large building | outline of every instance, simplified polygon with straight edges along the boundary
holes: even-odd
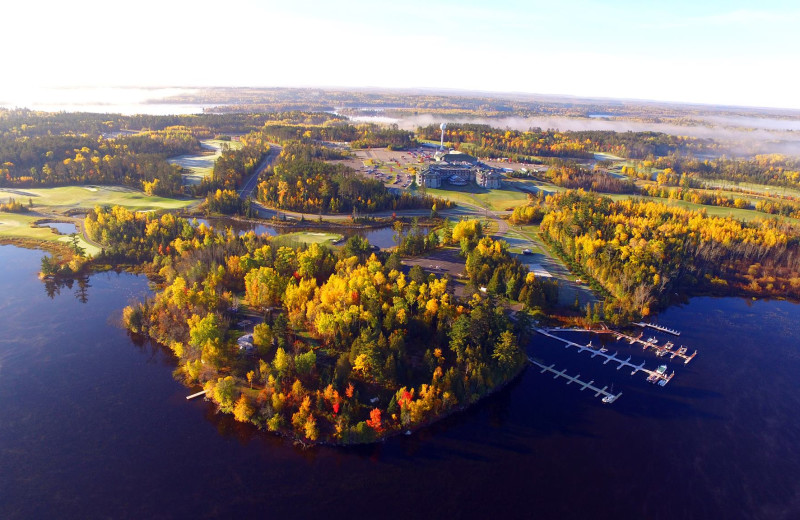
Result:
[[[498,170],[482,164],[474,157],[464,153],[455,151],[440,152],[435,155],[436,162],[427,166],[419,171],[416,176],[416,182],[420,187],[439,188],[446,184],[457,186],[462,186],[472,183],[488,189],[497,189],[501,187],[502,181],[502,175]]]

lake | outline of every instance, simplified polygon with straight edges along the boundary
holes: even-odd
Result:
[[[506,389],[473,408],[419,432],[370,447],[298,449],[273,436],[215,414],[209,402],[184,400],[191,391],[172,379],[175,362],[161,347],[133,342],[118,325],[122,307],[149,294],[146,278],[125,273],[102,273],[48,295],[36,272],[41,252],[0,245],[0,519],[59,518],[357,518],[372,514],[390,518],[743,518],[788,519],[800,516],[800,377],[800,306],[788,302],[698,298],[660,314],[659,323],[683,331],[678,341],[700,352],[689,365],[671,362],[677,376],[664,388],[647,384],[641,377],[538,338],[528,348],[532,355],[624,393],[612,406],[531,368]],[[662,361],[627,344],[607,345],[645,361],[650,368]]]

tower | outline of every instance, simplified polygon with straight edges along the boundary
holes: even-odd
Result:
[[[444,144],[443,146],[444,140],[444,134],[446,127],[446,123],[441,123],[440,126],[441,131],[441,135],[440,150],[444,151]]]

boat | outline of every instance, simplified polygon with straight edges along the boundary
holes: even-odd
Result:
[[[658,343],[658,339],[654,337],[649,337],[647,341],[649,343],[656,344]]]
[[[659,386],[666,386],[666,385],[674,376],[674,371],[668,376],[663,378],[659,381],[658,382]]]
[[[664,374],[665,374],[667,369],[667,365],[660,365],[655,372],[651,373],[649,377],[648,375],[647,381],[651,383],[655,383],[661,379],[665,378]],[[665,385],[660,385],[663,386]]]
[[[612,382],[612,385],[609,394],[603,397],[602,400],[603,403],[613,403],[616,399],[619,396],[613,394],[614,390],[614,386]]]

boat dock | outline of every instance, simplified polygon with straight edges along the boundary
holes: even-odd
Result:
[[[656,324],[644,322],[635,322],[632,324],[642,327],[642,328],[649,327],[659,331],[671,334],[676,336],[680,336],[682,332],[672,329],[666,327],[660,326]]]
[[[595,331],[601,333],[610,333],[618,340],[626,340],[632,345],[636,343],[641,344],[644,351],[649,348],[653,349],[658,357],[669,355],[671,360],[678,356],[684,360],[684,364],[688,364],[697,354],[696,350],[690,355],[685,354],[688,349],[682,346],[676,350],[672,350],[675,346],[672,342],[668,342],[663,345],[658,345],[658,341],[654,338],[650,338],[646,340],[642,340],[642,334],[636,337],[625,334],[621,332],[613,331]]]
[[[529,362],[541,369],[541,373],[548,372],[554,374],[554,379],[561,378],[566,379],[568,385],[574,382],[580,386],[581,391],[588,389],[595,392],[594,397],[604,396],[602,400],[605,403],[612,403],[622,395],[622,392],[615,394],[607,391],[608,385],[601,388],[594,385],[594,380],[586,382],[580,379],[580,374],[574,377],[566,374],[566,370],[556,371],[553,364],[547,366],[528,357]]]
[[[645,361],[638,365],[631,363],[631,355],[626,359],[617,358],[617,352],[611,353],[605,352],[599,348],[592,348],[591,342],[587,345],[581,345],[561,337],[552,334],[544,329],[535,328],[536,332],[564,343],[566,348],[573,347],[577,348],[579,352],[589,351],[592,358],[599,356],[606,358],[603,364],[607,364],[612,361],[618,365],[617,371],[624,367],[628,367],[633,369],[630,375],[634,375],[640,371],[655,379],[656,381],[666,379],[667,383],[671,378],[644,367]],[[621,335],[630,338],[630,336]],[[642,341],[636,338],[636,341]]]

